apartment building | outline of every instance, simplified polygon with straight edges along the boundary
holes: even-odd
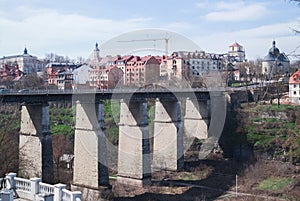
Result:
[[[117,86],[123,85],[123,83],[120,83],[122,79],[123,75],[123,71],[116,66],[114,65],[110,65],[112,66],[99,67],[92,69],[89,76],[90,87],[98,89],[104,89],[102,90],[112,89],[116,87]]]
[[[127,86],[143,86],[149,84],[155,83],[155,82],[159,81],[160,77],[160,61],[158,60],[153,56],[148,55],[150,56],[138,57],[140,56],[135,56],[128,60],[126,66],[125,82]]]
[[[186,78],[184,79],[190,80],[216,72],[221,71],[223,68],[223,63],[222,58],[220,55],[211,53],[206,53],[203,51],[188,52],[186,51],[181,51],[177,52],[173,52],[171,59],[168,59],[167,64],[167,71],[171,73],[168,76],[180,79]]]

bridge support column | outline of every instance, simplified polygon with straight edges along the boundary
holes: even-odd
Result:
[[[119,141],[118,164],[118,174],[117,181],[120,183],[132,185],[146,185],[151,183],[151,176],[150,153],[149,134],[147,114],[147,104],[145,101],[139,102],[126,102],[122,100],[120,102],[120,112],[119,135]]]
[[[198,101],[197,100],[193,101],[189,98],[187,98],[186,101],[185,113],[184,122],[184,133],[189,137],[195,137],[199,139],[207,139],[208,137],[209,114],[210,109],[210,105],[208,100]]]
[[[49,113],[49,106],[46,104],[37,104],[35,105],[23,105],[21,112],[21,124],[19,140],[19,151],[20,149],[19,159],[20,175],[30,178],[36,177],[40,177],[43,181],[48,182],[52,182],[53,178],[53,159],[52,142],[52,138],[50,134]]]
[[[182,169],[184,165],[183,150],[183,138],[181,116],[181,106],[180,102],[176,101],[161,101],[157,98],[155,105],[154,133],[153,162],[153,167],[161,169],[173,170],[174,171]]]
[[[76,186],[82,186],[93,189],[98,189],[99,186],[105,186],[109,185],[108,169],[107,158],[107,148],[106,139],[104,131],[104,108],[102,103],[96,104],[92,102],[82,101],[76,101],[76,115],[75,134],[74,157],[74,163],[73,184]]]

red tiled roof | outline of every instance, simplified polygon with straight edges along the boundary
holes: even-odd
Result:
[[[153,57],[149,55],[147,56],[145,56],[141,58],[142,63],[143,62],[146,62],[151,58]]]
[[[289,82],[291,84],[300,84],[300,70],[298,70],[290,77]]]
[[[233,44],[229,46],[231,47],[241,47],[241,45],[236,42]]]

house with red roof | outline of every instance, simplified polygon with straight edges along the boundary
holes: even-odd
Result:
[[[18,80],[25,74],[18,68],[20,67],[16,64],[4,64],[3,67],[0,67],[0,80],[2,81],[7,80],[11,81],[11,80],[15,81],[13,80]]]
[[[135,56],[133,57],[127,62],[126,67],[125,82],[127,86],[143,86],[149,84],[155,83],[155,82],[159,81],[160,77],[160,61],[158,60],[153,56],[149,55],[150,56],[138,57],[140,56]]]
[[[111,89],[115,88],[117,85],[123,85],[122,80],[123,75],[123,71],[115,65],[112,65],[103,67],[97,67],[91,70],[89,75],[89,79],[90,87],[104,90]]]
[[[290,101],[296,104],[300,105],[300,70],[298,70],[293,74],[292,75],[289,80],[289,95]]]
[[[243,46],[236,42],[234,43],[233,44],[229,46],[228,57],[232,59],[231,60],[238,62],[241,62],[246,61],[245,57],[245,53],[244,48]]]

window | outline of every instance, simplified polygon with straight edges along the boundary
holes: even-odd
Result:
[[[298,94],[296,93],[298,92],[294,91],[294,95]]]
[[[294,89],[295,88],[298,86],[294,85]]]

